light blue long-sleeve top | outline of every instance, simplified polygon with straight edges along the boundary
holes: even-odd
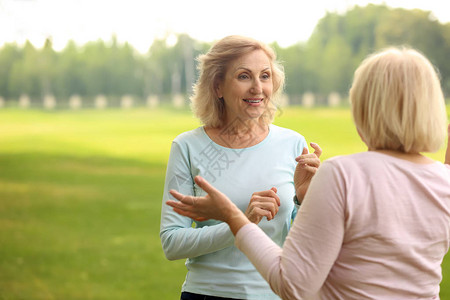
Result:
[[[271,290],[269,286],[242,252],[234,246],[234,237],[227,224],[214,220],[196,222],[189,218],[178,215],[164,202],[172,198],[168,191],[173,188],[184,194],[200,196],[206,194],[192,181],[195,176],[200,175],[225,194],[243,211],[245,211],[254,192],[266,190],[276,186],[281,202],[280,208],[274,219],[269,221],[265,218],[258,224],[267,235],[279,245],[282,246],[296,211],[292,198],[295,193],[293,178],[296,165],[295,159],[306,145],[304,137],[296,132],[270,124],[268,137],[256,145],[241,149],[232,149],[221,146],[212,141],[202,127],[181,134],[173,140],[167,168],[161,216],[160,236],[165,256],[171,260],[187,258],[186,265],[188,271],[181,291],[216,296],[243,299],[280,299]]]

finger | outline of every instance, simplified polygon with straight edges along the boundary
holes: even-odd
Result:
[[[168,200],[167,199],[166,204],[174,208],[176,208],[184,211],[188,211],[193,206],[191,205],[185,204],[179,201],[172,200]]]
[[[264,209],[265,210],[270,211],[271,215],[272,220],[278,212],[279,210],[279,206],[275,203],[270,203],[266,202],[261,205],[260,209]]]
[[[275,198],[277,201],[278,206],[282,205],[281,204],[281,202],[278,196],[279,195],[274,195],[278,197]],[[277,193],[277,189],[276,187],[272,187],[271,189],[275,194]]]
[[[311,166],[307,165],[300,165],[301,168],[311,173],[315,174],[317,172],[318,168],[316,167]]]
[[[220,194],[220,192],[215,188],[206,180],[200,176],[196,176],[194,179],[194,180],[199,187],[203,189],[206,193],[212,196],[212,195],[216,194]]]
[[[262,199],[267,199],[267,201],[272,201],[273,198],[279,207],[280,203],[281,204],[279,196],[276,193],[273,189],[269,189],[271,190],[257,192],[253,193],[251,198],[250,201],[250,202],[257,201],[262,201]]]
[[[313,157],[304,157],[299,159],[298,162],[301,165],[307,165],[315,167],[319,167],[320,165],[320,159],[314,155]]]
[[[252,210],[252,214],[258,218],[266,217],[269,221],[273,219],[276,214],[277,213],[268,208],[255,207],[253,211]]]
[[[315,154],[318,156],[316,157],[320,157],[321,153],[322,155],[322,150],[320,146],[316,143],[311,142],[310,145],[315,151],[314,150],[314,154]]]
[[[445,164],[450,164],[450,123],[448,126],[448,140],[446,153],[445,158]]]
[[[182,202],[188,204],[193,205],[195,201],[193,196],[190,196],[184,195],[175,190],[170,190],[169,192],[173,197]]]
[[[308,154],[309,152],[308,148],[306,147],[304,147],[302,153],[302,155]]]
[[[295,158],[297,159],[294,159],[298,162],[303,159],[306,158],[318,158],[318,156],[314,153],[309,153],[307,154],[303,154]]]
[[[251,211],[258,208],[262,208],[266,210],[271,210],[274,214],[274,215],[278,212],[279,208],[279,203],[274,198],[270,197],[265,197],[255,196],[249,204],[249,211]]]
[[[301,159],[302,156],[305,155],[309,154],[308,148],[306,147],[304,147],[302,153],[302,154],[295,158],[297,159],[294,160],[299,161],[297,160]]]

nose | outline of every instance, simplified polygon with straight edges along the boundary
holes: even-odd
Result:
[[[254,94],[261,94],[262,92],[262,84],[259,78],[255,78],[253,81],[252,86],[250,91]]]

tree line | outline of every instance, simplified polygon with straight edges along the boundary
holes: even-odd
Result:
[[[128,43],[119,43],[114,36],[110,41],[97,40],[80,46],[71,40],[62,51],[53,50],[51,39],[48,39],[42,48],[38,49],[29,42],[20,47],[13,43],[5,44],[0,50],[0,97],[9,100],[16,99],[25,93],[32,99],[39,99],[46,95],[52,95],[58,99],[67,99],[72,95],[93,98],[100,94],[109,97],[118,97],[129,95],[143,99],[155,94],[162,99],[174,94],[190,95],[197,73],[195,57],[208,50],[211,44],[195,40],[186,34],[178,34],[175,44],[169,44],[167,39],[156,39],[146,54],[139,53]],[[393,45],[398,46],[403,45],[413,47],[424,53],[438,69],[444,91],[447,95],[450,91],[450,23],[442,24],[436,20],[430,12],[419,10],[393,9],[386,6],[370,4],[364,7],[356,6],[343,14],[329,12],[320,20],[308,41],[283,48],[276,43],[272,45],[285,68],[286,76],[286,94],[293,97],[308,93],[325,96],[333,92],[345,97],[350,86],[354,71],[361,61],[371,52]],[[295,27],[290,29],[295,35]]]

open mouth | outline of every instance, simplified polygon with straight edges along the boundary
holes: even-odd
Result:
[[[263,99],[243,99],[245,102],[253,104],[259,103],[263,101]]]

